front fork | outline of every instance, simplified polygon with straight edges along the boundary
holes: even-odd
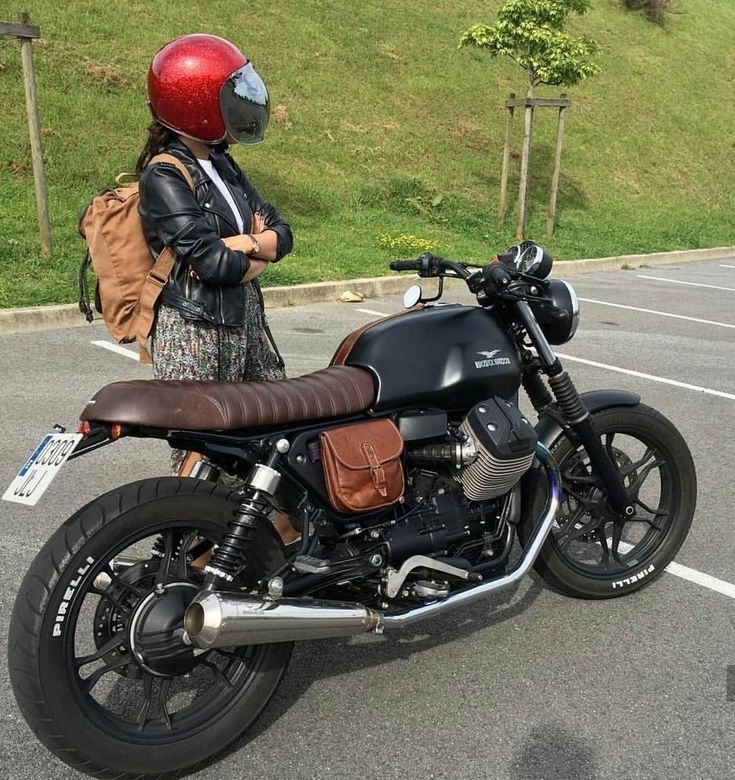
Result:
[[[553,400],[540,376],[540,370],[547,374],[549,383],[568,428],[577,435],[589,457],[593,472],[600,481],[607,494],[610,506],[622,519],[629,519],[635,515],[635,507],[628,494],[621,476],[608,451],[603,445],[592,424],[592,420],[571,379],[565,371],[540,328],[528,304],[520,301],[516,306],[527,333],[538,353],[539,363],[535,368],[524,368],[524,387],[537,412],[542,412],[552,404]]]

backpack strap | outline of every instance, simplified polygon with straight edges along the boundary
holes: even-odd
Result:
[[[78,278],[79,292],[79,307],[80,311],[85,317],[88,323],[92,322],[94,318],[93,311],[91,307],[87,276],[87,271],[91,264],[91,255],[88,249],[80,266]]]
[[[146,345],[155,320],[156,304],[168,279],[177,257],[171,247],[165,247],[149,272],[143,285],[137,304],[137,327],[136,340],[139,346],[140,362],[149,364],[153,361]]]
[[[146,278],[138,301],[137,328],[136,340],[139,346],[140,362],[148,364],[152,363],[152,358],[147,348],[147,341],[155,320],[156,304],[168,280],[176,259],[176,255],[171,247],[165,247],[156,260]],[[165,153],[156,155],[150,160],[149,165],[161,163],[171,164],[180,172],[194,193],[195,185],[191,175],[183,162],[173,155]]]
[[[151,165],[162,163],[173,165],[181,174],[193,192],[195,187],[192,177],[185,165],[180,159],[173,155],[168,153],[161,153],[152,157],[148,164]]]

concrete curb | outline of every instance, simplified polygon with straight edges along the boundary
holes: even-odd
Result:
[[[402,294],[416,279],[415,275],[402,275],[266,288],[262,290],[268,308],[276,308],[336,301],[345,290],[362,293],[368,298]],[[735,246],[705,249],[678,251],[557,262],[554,267],[554,276],[563,278],[582,273],[600,272],[614,270],[719,259],[735,259]],[[60,304],[10,309],[0,309],[0,334],[22,333],[88,325],[76,304]]]

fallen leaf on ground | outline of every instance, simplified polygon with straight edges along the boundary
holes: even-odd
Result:
[[[341,293],[338,300],[342,302],[351,303],[359,303],[363,301],[366,297],[363,293],[348,290]]]

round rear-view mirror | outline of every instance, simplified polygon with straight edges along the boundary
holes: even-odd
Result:
[[[413,285],[406,290],[403,299],[403,304],[404,308],[409,309],[417,305],[422,300],[422,288],[418,285]]]

